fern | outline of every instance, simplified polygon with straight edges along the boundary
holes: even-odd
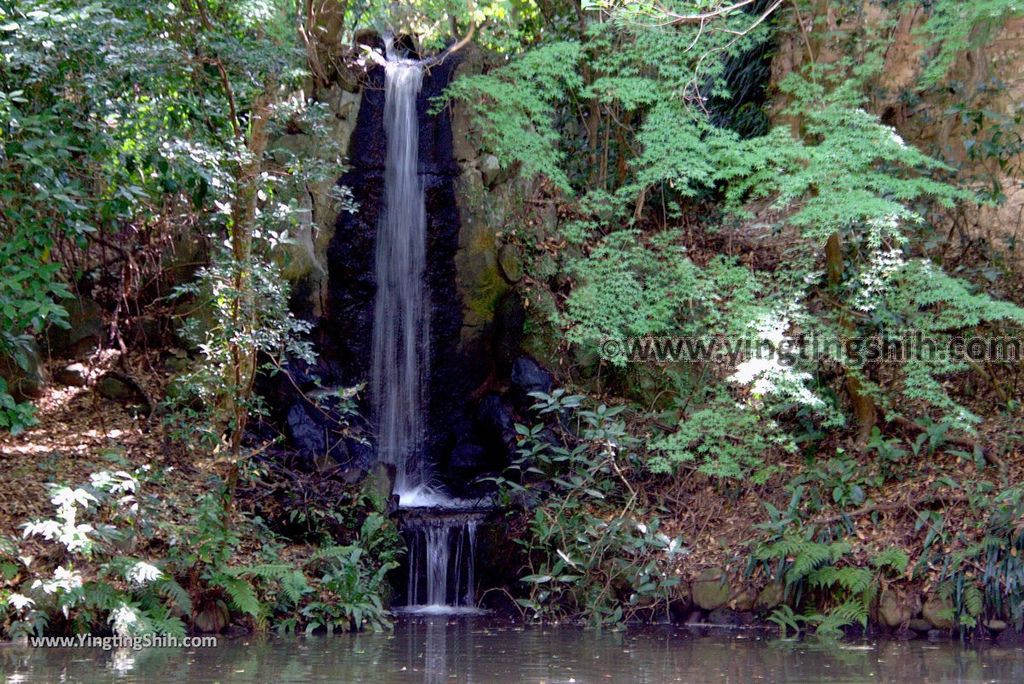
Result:
[[[901,575],[904,573],[909,565],[909,556],[905,551],[897,547],[890,547],[871,559],[871,563],[876,569],[881,570],[887,568],[892,569],[896,574]]]
[[[827,563],[833,563],[849,551],[849,545],[844,542],[836,542],[829,544],[807,542],[801,545],[792,565],[786,575],[786,581],[790,584],[801,581],[813,571]]]
[[[867,591],[874,578],[873,573],[867,569],[849,566],[838,568],[829,564],[810,573],[807,578],[808,584],[815,588],[827,588],[831,589],[837,586],[852,594],[861,594]]]
[[[816,636],[835,637],[842,635],[842,628],[854,624],[859,624],[863,627],[867,627],[868,611],[866,604],[858,598],[851,598],[818,620],[815,631]]]
[[[171,600],[172,604],[185,615],[191,613],[193,608],[190,595],[174,578],[165,575],[153,582],[152,586],[155,591]]]
[[[968,616],[975,619],[982,615],[984,608],[984,597],[981,591],[975,584],[971,583],[964,587],[962,599],[963,611]]]
[[[804,617],[795,613],[789,605],[783,604],[774,610],[767,620],[779,626],[783,637],[787,635],[787,630],[791,629],[795,633],[801,632],[801,624],[805,619]]]
[[[263,614],[265,607],[259,599],[253,586],[249,581],[235,574],[228,572],[222,572],[213,574],[210,579],[210,584],[223,588],[230,600],[233,607],[240,612],[247,614],[255,618]]]

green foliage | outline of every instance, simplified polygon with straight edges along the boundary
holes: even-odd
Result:
[[[791,479],[788,485],[791,489],[799,487],[806,496],[806,500],[813,510],[821,510],[831,505],[835,505],[841,509],[862,506],[868,501],[869,491],[884,484],[884,479],[878,472],[864,466],[841,450],[834,456],[823,458],[817,458],[795,477]]]
[[[401,541],[394,523],[379,513],[371,513],[365,520],[355,543],[343,546],[333,545],[320,548],[310,559],[311,569],[320,577],[313,590],[319,593],[316,599],[307,603],[301,613],[307,619],[306,632],[311,633],[322,628],[328,631],[359,631],[366,629],[376,631],[390,628],[391,624],[383,602],[389,591],[386,574],[399,566],[398,559],[402,550]]]
[[[728,395],[723,394],[680,420],[677,430],[652,442],[651,447],[655,454],[648,461],[648,465],[655,473],[673,473],[680,464],[696,463],[699,471],[714,477],[743,479],[748,473],[754,473],[754,481],[763,481],[771,472],[762,470],[764,452],[773,446],[788,450],[794,449],[777,430],[773,422],[752,406],[739,405]]]
[[[519,541],[527,553],[531,570],[522,578],[530,593],[518,603],[540,618],[579,617],[593,625],[616,624],[639,612],[665,611],[679,578],[669,571],[674,560],[687,552],[679,538],[671,538],[659,530],[659,518],[637,507],[637,492],[629,480],[634,442],[619,416],[625,407],[582,408],[582,398],[555,389],[551,396],[536,392],[534,410],[561,421],[574,420],[579,424],[579,437],[561,445],[551,441],[543,423],[533,427],[515,426],[520,437],[519,458],[499,482],[510,501],[540,490],[536,486],[553,487],[536,508],[529,521],[529,537]]]
[[[60,324],[65,315],[59,301],[70,295],[67,283],[95,275],[78,270],[93,259],[73,257],[96,245],[129,245],[140,240],[162,241],[158,234],[168,223],[196,225],[202,230],[223,226],[224,208],[232,204],[234,170],[246,157],[236,140],[235,119],[268,81],[295,85],[301,78],[301,53],[295,49],[291,13],[284,3],[166,3],[151,5],[123,0],[92,2],[32,0],[0,3],[0,268],[0,355],[11,353],[18,335],[37,334],[49,323]],[[0,427],[19,429],[29,421],[27,410],[12,405],[7,390],[0,391]]]
[[[890,547],[871,559],[871,563],[876,569],[881,570],[885,568],[889,568],[898,575],[905,573],[909,565],[909,557],[905,551],[897,547]]]
[[[288,360],[297,359],[312,362],[315,358],[310,343],[301,337],[310,330],[309,324],[296,318],[288,308],[289,288],[276,265],[256,259],[243,264],[236,261],[230,254],[223,253],[209,266],[201,269],[195,282],[178,288],[179,295],[193,295],[197,306],[206,311],[204,316],[190,318],[183,327],[183,334],[200,352],[200,361],[176,379],[178,389],[170,403],[173,410],[167,419],[184,443],[211,450],[219,446],[236,427],[233,423],[234,415],[225,411],[223,407],[244,403],[249,415],[261,415],[265,410],[261,397],[250,392],[255,368],[241,375],[235,373],[239,349],[260,355],[264,372],[276,374]],[[246,269],[250,279],[250,287],[243,293],[235,287],[239,269]]]
[[[559,135],[552,125],[552,109],[555,104],[582,86],[577,65],[582,55],[578,44],[574,42],[558,42],[529,51],[519,59],[485,76],[470,76],[459,79],[449,87],[442,102],[457,98],[472,110],[486,143],[504,165],[519,161],[526,175],[543,174],[563,189],[568,190],[570,186],[568,176],[560,169],[566,155],[559,147]]]
[[[985,326],[1020,324],[1019,307],[990,299],[912,253],[907,231],[921,224],[927,208],[971,199],[974,195],[945,181],[950,168],[906,143],[865,108],[865,80],[880,67],[874,51],[847,71],[812,67],[782,83],[796,125],[776,127],[767,134],[744,139],[722,127],[695,101],[694,93],[719,93],[728,62],[766,39],[759,29],[733,42],[727,29],[751,24],[751,15],[734,11],[708,36],[686,21],[670,28],[643,19],[660,10],[610,4],[592,16],[574,41],[542,45],[489,74],[458,79],[445,97],[463,102],[486,133],[486,142],[502,159],[521,161],[524,175],[544,174],[564,191],[583,195],[573,206],[580,214],[556,233],[580,249],[567,252],[559,269],[572,283],[555,320],[569,341],[588,353],[615,350],[603,359],[625,369],[627,347],[603,347],[604,340],[653,335],[727,339],[772,327],[786,337],[794,327],[821,340],[879,336],[888,340],[918,332],[945,340]],[[847,423],[840,407],[809,386],[822,362],[837,361],[889,413],[937,411],[944,422],[965,429],[976,419],[948,394],[943,380],[967,367],[961,359],[907,360],[897,381],[886,387],[874,382],[864,360],[826,350],[822,358],[760,367],[733,356],[734,374],[722,373],[706,360],[695,364],[708,385],[674,398],[685,409],[667,419],[674,430],[653,440],[652,470],[665,473],[692,461],[702,472],[732,479],[756,473],[765,452],[793,450],[793,424],[776,418],[797,403],[810,423],[833,428]],[[787,256],[787,270],[766,274],[721,258],[697,265],[683,247],[687,235],[669,223],[682,203],[717,197],[743,221],[750,203],[768,204],[783,216],[778,230],[794,230],[801,238]],[[849,314],[814,305],[824,288],[819,258],[824,241],[836,233],[847,247],[840,291],[862,316],[848,329]],[[608,168],[628,149],[629,159],[616,179],[575,166],[588,150],[604,153]],[[642,222],[653,192],[662,200],[661,228],[654,230]],[[593,106],[585,118],[574,122],[566,106],[573,97]],[[853,503],[863,498],[863,485],[850,485],[842,496]],[[586,64],[582,80],[560,64]],[[608,113],[593,131],[594,117]]]
[[[773,198],[773,207],[795,209],[788,218],[788,223],[801,229],[807,238],[822,243],[829,235],[874,221],[895,223],[919,221],[920,216],[909,203],[925,196],[948,206],[956,199],[966,199],[971,195],[930,177],[928,173],[945,169],[943,164],[904,142],[893,129],[880,123],[877,117],[860,108],[861,98],[847,85],[827,93],[821,86],[791,75],[783,86],[796,98],[790,114],[800,114],[805,130],[803,139],[795,139],[788,128],[778,127],[762,138],[753,138],[736,145],[734,157],[727,157],[720,176],[730,181],[726,197],[735,206],[754,198]]]
[[[961,627],[970,628],[976,627],[982,615],[987,613],[1009,621],[1019,630],[1024,628],[1024,536],[1019,522],[1024,508],[1024,487],[1014,485],[996,494],[982,487],[972,499],[972,505],[982,514],[981,537],[950,554],[943,562],[939,595],[949,601],[952,609],[950,617]]]
[[[843,562],[852,550],[847,543],[814,541],[808,533],[789,529],[777,541],[761,543],[755,553],[755,558],[773,565],[777,572],[776,577],[784,579],[787,595],[792,597],[795,605],[806,606],[810,612],[796,614],[789,605],[780,606],[768,619],[779,625],[784,635],[787,630],[798,632],[813,626],[815,635],[825,638],[841,637],[843,627],[856,624],[866,628],[870,610],[878,589],[878,574],[883,568],[906,563],[907,559],[890,552],[872,560],[876,571]]]
[[[115,633],[135,635],[152,633],[184,635],[185,626],[181,619],[172,615],[173,607],[187,612],[191,607],[188,595],[174,579],[166,562],[122,555],[124,549],[143,544],[153,531],[152,522],[160,513],[156,499],[143,489],[157,481],[158,476],[144,467],[133,471],[101,471],[91,474],[89,483],[76,487],[52,485],[51,503],[56,507],[54,518],[31,521],[23,525],[25,537],[42,537],[50,548],[49,558],[56,566],[44,568],[21,555],[20,560],[28,577],[18,591],[7,596],[7,603],[15,614],[8,630],[10,636],[42,633],[58,615],[73,633],[89,633],[109,623]],[[88,574],[77,565],[93,568]]]
[[[947,76],[956,59],[965,52],[984,45],[1007,20],[1024,14],[1024,8],[1013,0],[975,0],[971,2],[959,2],[955,0],[939,0],[930,4],[930,13],[926,21],[918,27],[916,32],[920,42],[927,47],[937,47],[929,57],[921,79],[923,86],[935,86]]]

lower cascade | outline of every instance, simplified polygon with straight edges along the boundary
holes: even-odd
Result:
[[[426,212],[423,187],[418,168],[419,126],[417,103],[423,78],[423,63],[396,56],[389,40],[385,77],[384,128],[387,136],[384,203],[377,234],[376,265],[377,294],[374,313],[373,362],[371,381],[379,457],[396,468],[394,492],[398,497],[404,535],[409,546],[406,600],[409,611],[434,612],[459,612],[473,609],[476,600],[474,575],[477,528],[481,517],[466,512],[476,503],[457,499],[432,483],[432,464],[424,462],[423,448],[424,398],[428,395],[430,336],[429,294],[424,281],[426,257]]]
[[[406,592],[409,612],[451,612],[473,610],[475,603],[475,559],[479,519],[448,516],[442,515],[426,515],[414,520],[406,520],[405,535],[408,543],[409,569]]]

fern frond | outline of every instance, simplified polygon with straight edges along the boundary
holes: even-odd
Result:
[[[225,573],[219,573],[211,578],[211,583],[224,589],[235,609],[254,617],[259,616],[263,611],[263,606],[250,582],[244,578]]]
[[[890,568],[898,574],[904,573],[909,565],[909,556],[904,550],[897,547],[890,547],[871,559],[871,564],[877,569]]]

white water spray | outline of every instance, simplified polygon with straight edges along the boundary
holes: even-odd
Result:
[[[418,172],[419,126],[417,112],[417,101],[422,83],[422,66],[415,61],[390,59],[386,66],[384,123],[387,142],[383,209],[378,231],[376,249],[377,288],[372,346],[373,350],[371,388],[378,433],[378,448],[382,461],[396,465],[395,491],[401,496],[425,485],[426,475],[421,450],[426,392],[425,371],[429,358],[429,326],[428,303],[423,279],[426,260],[425,238],[426,224],[423,184]]]

